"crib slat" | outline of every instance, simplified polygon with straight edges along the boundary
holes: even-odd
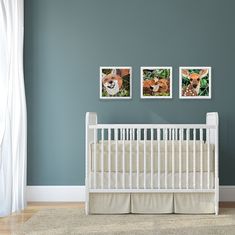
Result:
[[[174,147],[175,141],[175,129],[172,129],[172,189],[176,188],[175,187],[175,181],[174,183],[175,175],[175,164],[174,166],[175,162],[175,147],[174,149],[175,145]]]
[[[93,182],[93,186],[95,190],[96,188],[96,171],[97,173],[96,165],[97,160],[96,162],[97,158],[96,160],[97,157],[97,153],[96,155],[97,152],[96,149],[97,135],[97,130],[95,127],[94,132],[94,173],[93,177],[94,175],[93,179],[94,177]]]
[[[200,187],[202,190],[203,186],[203,130],[204,129],[200,128]]]
[[[123,165],[122,168],[123,166],[123,170],[122,179],[123,189],[125,189],[125,143],[126,129],[123,129],[123,133],[122,146],[122,161]]]
[[[132,129],[132,140],[135,140],[135,129]]]
[[[181,190],[182,186],[182,143],[183,137],[182,139],[183,135],[183,129],[178,130],[180,131],[179,136],[180,140],[179,138],[179,187]]]
[[[195,190],[196,186],[196,130],[194,127],[193,132],[193,187]]]
[[[167,136],[168,138],[167,131],[168,133],[167,129],[163,129],[165,130],[165,189],[167,189],[167,179],[168,171],[167,173],[168,169],[168,158],[167,160],[168,156],[167,150],[168,152],[167,147],[167,141],[168,143]]]
[[[207,172],[207,186],[209,190],[210,186],[210,129],[207,129],[207,144],[208,148],[207,146],[208,154],[207,158],[208,162],[207,167],[208,167]]]
[[[104,186],[104,130],[102,127],[101,132],[101,187],[103,190]]]
[[[146,189],[146,141],[147,131],[148,130],[144,129],[144,189]]]
[[[129,140],[130,144],[130,165],[129,180],[129,186],[131,190],[132,188],[132,140],[131,137]],[[132,129],[130,129],[130,138],[132,135]]]
[[[115,187],[117,190],[118,186],[118,129],[115,128]]]
[[[126,129],[126,140],[129,140],[129,129]]]
[[[187,127],[186,132],[186,187],[188,190],[189,186],[189,130]]]
[[[136,179],[137,185],[137,189],[139,189],[139,147],[140,133],[140,129],[137,129],[137,138],[136,145],[137,159],[137,181]]]
[[[162,188],[161,187],[160,182],[161,166],[161,155],[160,148],[160,144],[161,134],[160,136],[161,132],[161,129],[157,129],[156,132],[157,130],[157,136],[158,152],[158,189]]]
[[[150,181],[151,185],[151,189],[153,189],[153,165],[154,167],[153,162],[153,130],[151,127],[151,164],[150,162],[151,166],[151,180]]]

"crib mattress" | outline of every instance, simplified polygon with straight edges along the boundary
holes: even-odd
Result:
[[[179,180],[180,174],[175,172],[174,176],[174,188],[172,182],[172,173],[167,173],[167,189],[179,189]],[[201,176],[200,172],[195,172],[195,184],[196,188],[201,188]],[[202,188],[207,188],[208,184],[208,176],[207,172],[202,172]],[[123,174],[118,171],[117,178],[118,188],[121,189],[123,188]],[[188,188],[193,190],[194,186],[193,173],[188,173]],[[182,172],[181,177],[181,188],[186,190],[187,186],[186,181],[187,174]],[[111,176],[110,187],[115,189],[116,185],[116,173],[111,172]],[[102,175],[99,171],[96,174],[96,187],[101,189],[101,179]],[[104,172],[104,188],[107,189],[109,188],[109,173]],[[165,190],[165,173],[160,173],[160,188]],[[132,189],[137,189],[137,174],[133,172],[132,177]],[[214,173],[210,171],[209,176],[209,184],[210,188],[214,188]],[[139,177],[139,188],[142,189],[144,188],[144,174],[140,172]],[[151,188],[151,174],[147,172],[146,177],[146,188],[149,189]],[[156,190],[158,187],[158,174],[154,173],[153,176],[153,186]],[[125,173],[125,188],[128,189],[130,184],[130,177],[129,173]],[[90,175],[91,189],[94,184],[94,172],[91,172]]]
[[[181,171],[185,173],[187,166],[186,167],[187,151],[188,148],[188,170],[193,172],[194,150],[195,146],[195,165],[196,171],[200,171],[202,166],[203,171],[208,171],[208,157],[209,159],[209,165],[210,171],[214,171],[214,144],[208,144],[203,142],[197,141],[182,141],[180,144],[180,141],[166,141],[168,142],[162,141],[153,141],[153,171],[158,173],[158,162],[160,162],[160,170],[161,172],[165,171],[165,166],[167,166],[167,171],[171,171],[173,163],[175,172],[179,172],[180,166],[181,164]],[[124,148],[122,141],[118,141],[117,148],[117,156],[116,153],[116,142],[111,140],[110,151],[111,167],[111,171],[116,171],[116,155],[117,157],[117,171],[123,171],[123,165],[125,165],[125,171],[129,171],[130,167],[130,148],[132,150],[131,160],[132,164],[132,171],[135,172],[137,171],[137,162],[139,162],[139,172],[144,172],[144,151],[146,154],[146,171],[149,172],[151,171],[151,142],[146,140],[145,148],[143,140],[138,142],[133,140],[130,147],[130,141],[125,141]],[[91,170],[94,171],[94,166],[96,162],[96,171],[100,172],[103,166],[104,171],[109,171],[109,152],[108,141],[104,141],[103,144],[100,142],[96,144],[96,160],[94,158],[94,144],[91,142],[90,147]],[[102,165],[102,145],[103,147],[103,160],[104,164]],[[137,150],[139,153],[139,161],[137,161]],[[158,153],[158,147],[160,147],[160,156]],[[123,152],[124,154],[124,163],[123,160]]]

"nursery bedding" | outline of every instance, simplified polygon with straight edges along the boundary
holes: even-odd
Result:
[[[163,172],[165,171],[165,161],[167,155],[167,170],[169,173],[172,169],[172,164],[173,148],[174,150],[174,171],[177,172],[179,171],[180,163],[181,161],[181,171],[186,172],[187,146],[188,145],[189,172],[194,170],[193,169],[194,147],[195,146],[195,162],[196,171],[201,171],[201,162],[202,164],[202,170],[207,173],[208,167],[208,151],[209,153],[210,162],[209,163],[210,171],[213,171],[214,167],[214,145],[205,143],[206,142],[195,141],[195,145],[194,145],[194,141],[185,141],[181,141],[181,159],[180,156],[180,141],[174,141],[174,143],[171,141],[160,141],[159,145],[157,141],[153,141],[153,168],[154,172],[158,172],[158,144],[160,147],[160,171]],[[117,151],[118,171],[123,171],[123,153],[124,151],[125,166],[125,170],[129,172],[130,166],[130,141],[125,141],[124,148],[122,141],[118,141],[117,147]],[[132,153],[132,171],[135,172],[137,171],[137,147],[139,150],[139,171],[142,172],[144,171],[144,142],[142,141],[136,142],[138,141],[132,141],[131,145]],[[102,147],[102,143],[100,142],[96,144],[96,170],[97,172],[101,171]],[[146,153],[146,171],[150,173],[151,167],[151,142],[146,140],[146,145],[145,149]],[[109,170],[108,164],[109,160],[109,150],[108,141],[104,141],[103,146],[104,172]],[[111,171],[113,172],[117,169],[115,168],[116,156],[116,145],[115,141],[110,141],[111,145],[110,149],[111,167]],[[94,171],[94,145],[92,142],[90,146],[91,170]],[[201,160],[201,148],[202,150],[202,163]]]

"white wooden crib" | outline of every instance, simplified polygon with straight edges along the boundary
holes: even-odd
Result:
[[[97,113],[87,112],[86,118],[86,214],[109,214],[132,213],[213,213],[218,214],[219,192],[218,163],[219,146],[218,143],[218,113],[207,113],[206,118],[206,124],[97,124]]]

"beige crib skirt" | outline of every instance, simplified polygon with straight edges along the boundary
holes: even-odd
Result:
[[[214,193],[130,193],[90,193],[89,202],[89,214],[114,214],[137,213],[143,214],[172,213],[184,213],[188,214],[215,213],[214,202]]]

